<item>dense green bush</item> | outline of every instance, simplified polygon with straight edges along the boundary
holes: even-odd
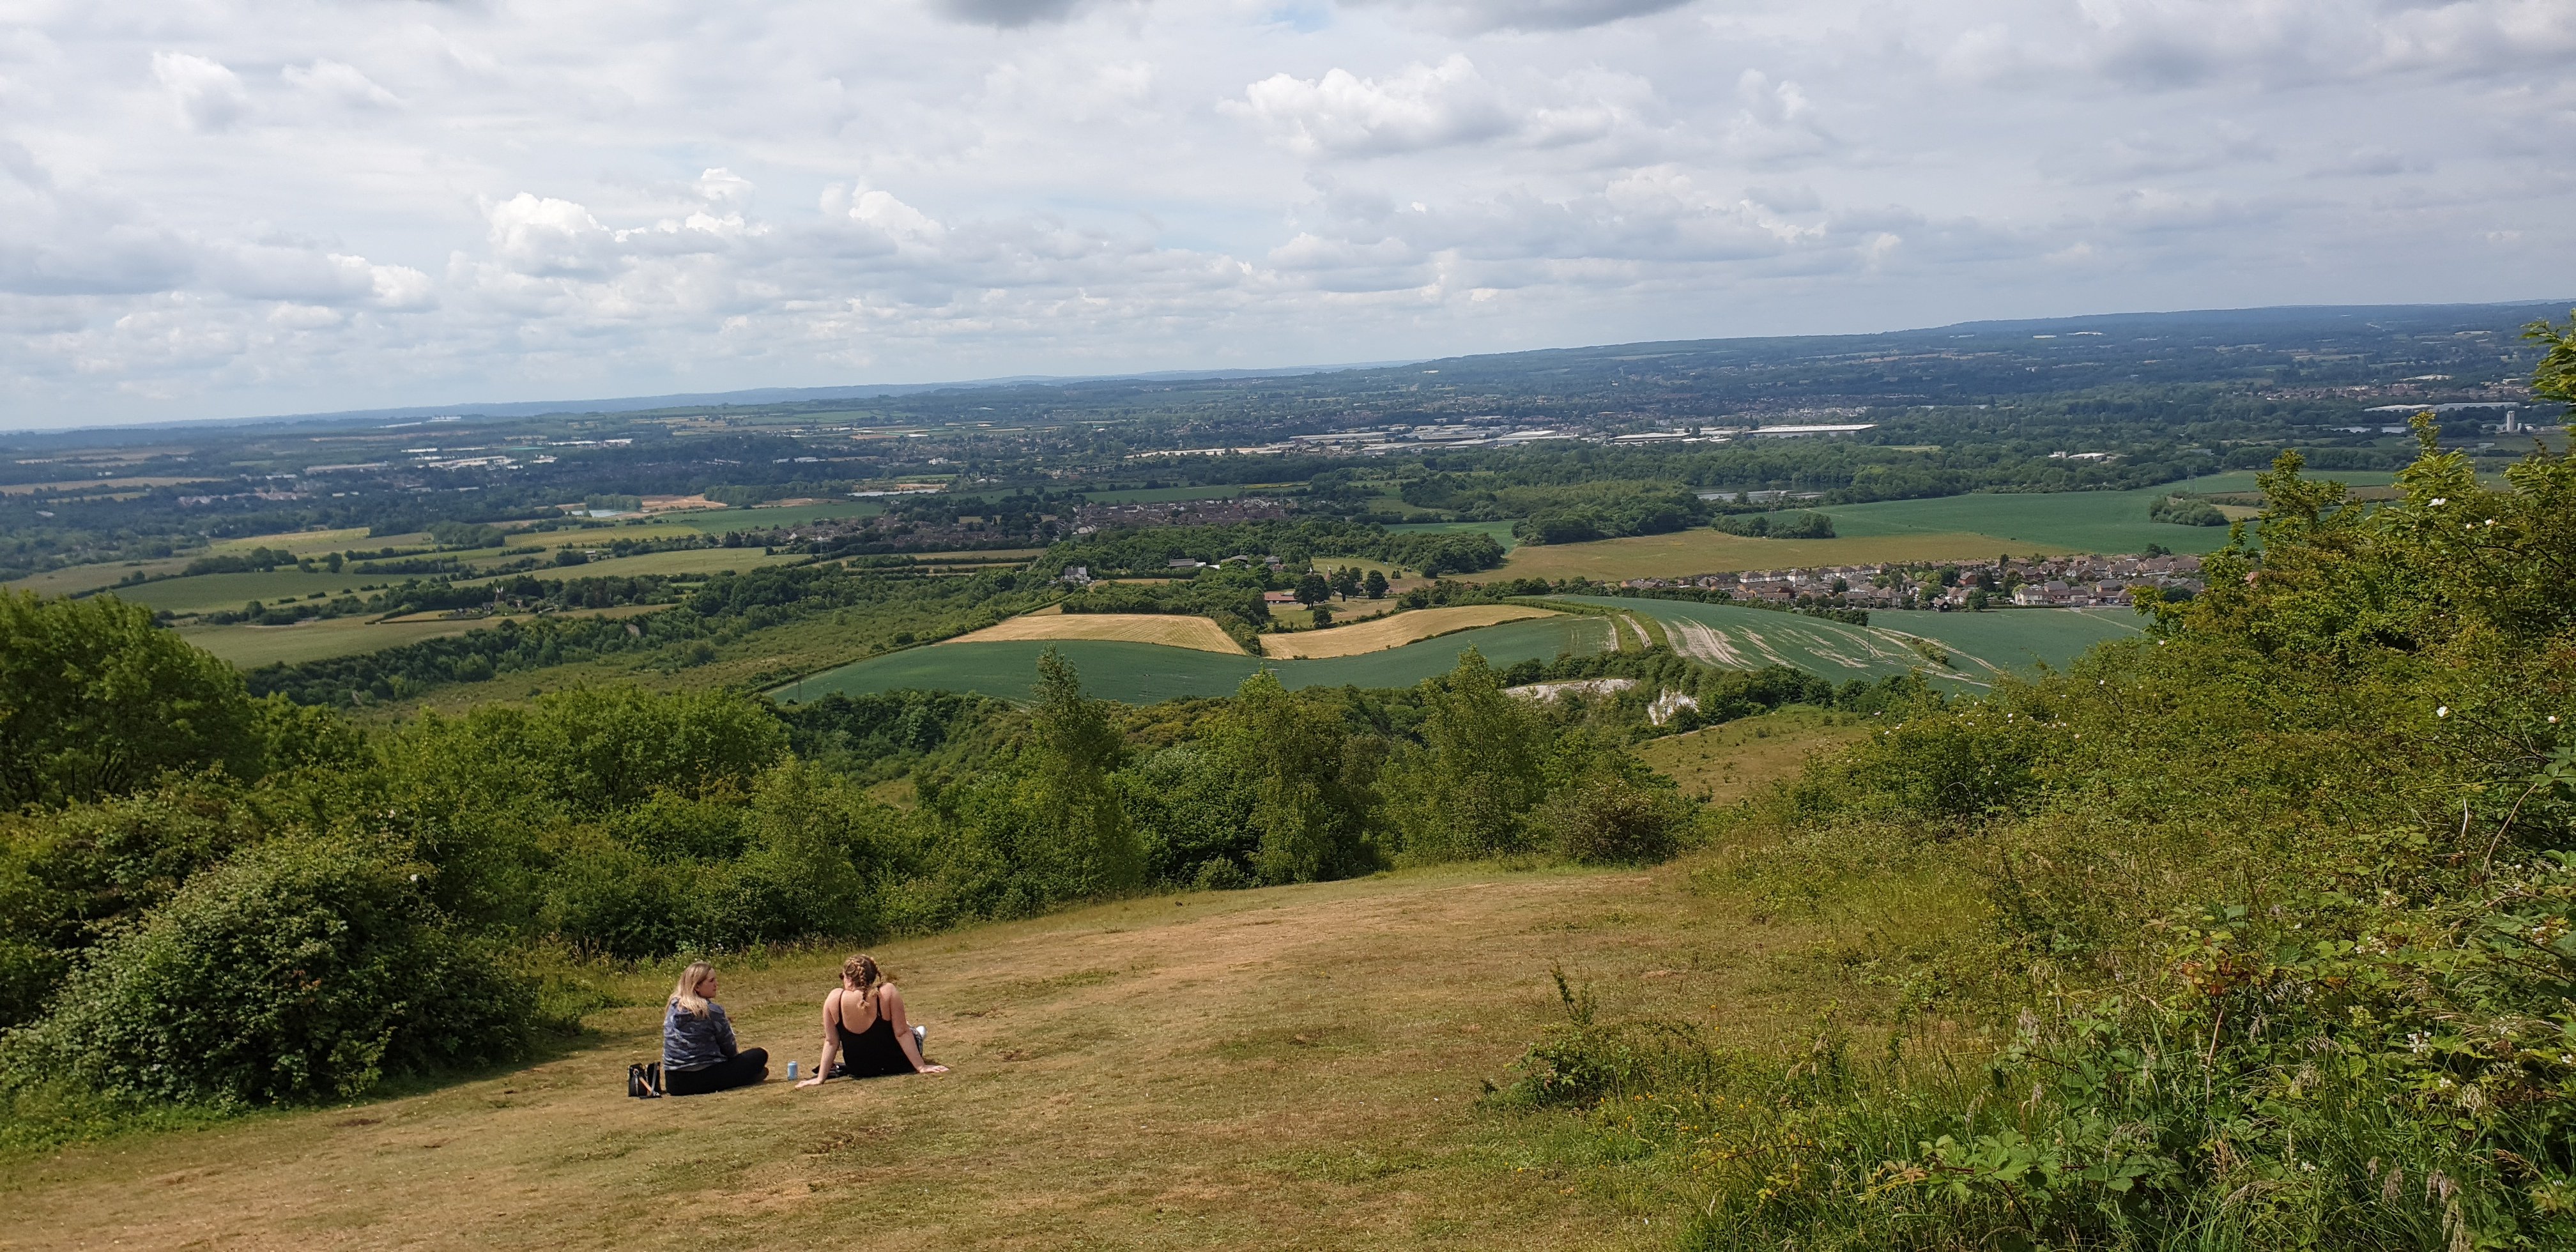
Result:
[[[107,943],[70,981],[46,1018],[5,1038],[6,1068],[12,1082],[61,1076],[116,1097],[193,1103],[252,1104],[357,1095],[389,1076],[515,1058],[528,1050],[535,1013],[533,984],[505,968],[487,946],[455,935],[414,884],[412,869],[350,842],[294,840],[264,844],[194,878],[138,928]]]
[[[242,778],[256,777],[263,767],[259,711],[232,667],[154,625],[150,610],[105,595],[81,600],[41,598],[31,593],[0,591],[0,810],[115,795],[146,784],[161,770],[222,766]]]
[[[1534,824],[1547,835],[1557,853],[1572,861],[1591,863],[1653,863],[1667,859],[1676,851],[1688,819],[1686,804],[1670,786],[1658,787],[1611,769],[1595,769],[1544,802],[1533,816]]]
[[[1787,539],[1818,539],[1836,537],[1831,515],[1810,511],[1781,512],[1720,515],[1711,522],[1714,528],[1725,533],[1742,536]]]
[[[2207,500],[2180,494],[2160,496],[2149,505],[2149,517],[2151,521],[2173,524],[2197,526],[2225,526],[2229,521],[2218,508]]]

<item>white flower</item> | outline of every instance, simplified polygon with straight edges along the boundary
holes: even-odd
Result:
[[[2437,718],[2447,718],[2449,711],[2448,706],[2439,706],[2437,709]]]
[[[2431,502],[2432,507],[2439,507],[2444,505],[2448,502],[2446,498],[2436,497]]]

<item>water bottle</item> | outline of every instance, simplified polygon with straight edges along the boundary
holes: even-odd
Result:
[[[799,1062],[792,1060],[787,1064],[787,1079],[794,1082],[798,1077],[799,1073]]]

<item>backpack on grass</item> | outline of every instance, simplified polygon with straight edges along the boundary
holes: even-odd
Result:
[[[630,1064],[628,1076],[628,1095],[633,1098],[659,1098],[664,1095],[660,1062],[643,1064]]]

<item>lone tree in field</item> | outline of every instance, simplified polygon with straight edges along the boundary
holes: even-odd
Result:
[[[1379,570],[1371,569],[1366,573],[1363,584],[1367,598],[1374,600],[1383,598],[1389,587],[1387,577]]]

